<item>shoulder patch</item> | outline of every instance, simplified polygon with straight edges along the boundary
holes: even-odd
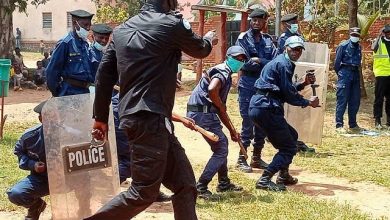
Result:
[[[238,35],[238,39],[243,39],[244,35],[245,37],[246,32],[241,32],[239,36]]]
[[[185,29],[190,30],[191,29],[191,25],[190,24],[186,19],[182,19],[182,23]]]
[[[347,40],[343,40],[339,45],[339,46],[343,46],[347,45],[349,41]]]

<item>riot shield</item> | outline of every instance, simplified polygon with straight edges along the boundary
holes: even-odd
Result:
[[[110,127],[109,140],[102,143],[91,142],[91,127],[93,123],[92,113],[94,94],[79,95],[51,98],[45,105],[42,112],[45,145],[52,213],[52,220],[79,220],[89,216],[103,206],[107,202],[120,192],[120,188],[114,127],[112,115],[111,114],[109,124]]]
[[[307,70],[313,70],[316,77],[316,94],[319,98],[321,107],[315,108],[308,107],[304,108],[293,106],[286,104],[285,107],[285,116],[289,124],[293,126],[297,131],[299,135],[299,140],[316,145],[320,145],[322,140],[323,129],[327,90],[329,62],[329,50],[327,44],[311,43],[305,43],[305,49],[300,59],[295,63],[296,65],[293,78],[293,82],[300,82],[304,81]],[[306,99],[313,95],[312,87],[310,85],[300,92]]]

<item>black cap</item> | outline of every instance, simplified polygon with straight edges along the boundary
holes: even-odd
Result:
[[[91,18],[95,15],[93,14],[92,14],[84,10],[73,10],[75,11],[71,11],[70,13],[72,16],[73,17],[82,18],[86,18],[93,19]]]
[[[103,34],[111,34],[113,30],[112,29],[112,28],[105,24],[94,24],[93,26],[92,24],[91,30],[96,33]]]
[[[384,27],[383,32],[388,33],[386,32],[390,32],[390,24],[386,24]]]
[[[360,36],[361,35],[360,31],[361,31],[359,27],[352,27],[351,29],[350,27],[350,32],[348,33],[352,34],[356,34]]]
[[[46,101],[44,101],[39,104],[33,109],[34,111],[35,112],[39,114],[41,114],[41,112],[43,108],[46,103]]]
[[[281,19],[281,22],[288,22],[292,20],[294,20],[298,18],[298,15],[296,14],[288,14],[284,15]]]
[[[250,13],[249,18],[259,17],[260,18],[266,18],[268,17],[268,13],[264,10],[260,8],[256,8],[255,10]]]

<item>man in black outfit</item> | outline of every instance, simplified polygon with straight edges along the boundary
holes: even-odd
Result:
[[[216,40],[215,32],[208,32],[203,38],[196,35],[191,29],[189,22],[183,19],[181,15],[174,12],[177,6],[177,0],[147,0],[139,14],[131,18],[114,30],[112,40],[103,57],[97,72],[96,82],[96,94],[94,106],[94,116],[95,120],[93,134],[96,139],[104,139],[108,130],[107,124],[113,87],[119,79],[120,93],[120,102],[119,106],[120,128],[125,129],[131,146],[131,163],[132,183],[128,190],[119,194],[106,204],[94,215],[86,219],[102,220],[113,219],[119,220],[132,218],[152,204],[158,196],[161,183],[174,193],[172,200],[175,219],[193,220],[197,218],[195,210],[196,194],[195,179],[193,171],[186,154],[175,136],[172,120],[172,109],[174,104],[177,68],[182,51],[196,58],[203,58],[209,55]]]

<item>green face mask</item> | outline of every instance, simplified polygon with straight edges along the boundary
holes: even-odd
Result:
[[[235,73],[239,71],[244,64],[244,62],[237,60],[230,56],[228,56],[226,62],[226,63],[232,71],[233,72]]]

